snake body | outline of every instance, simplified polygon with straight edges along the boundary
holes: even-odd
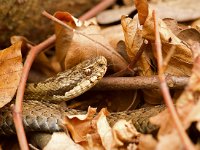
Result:
[[[107,67],[107,60],[102,56],[98,57],[84,61],[71,69],[64,72],[60,73],[55,77],[50,78],[42,82],[36,84],[32,83],[27,85],[25,93],[25,100],[23,104],[23,123],[26,131],[32,131],[51,132],[62,131],[62,115],[83,114],[84,112],[73,109],[65,109],[58,104],[60,102],[64,100],[66,101],[78,96],[93,87],[104,75],[106,71]],[[113,125],[118,119],[122,119],[131,120],[132,122],[138,130],[144,133],[150,132],[156,128],[149,121],[149,117],[154,116],[165,108],[162,106],[157,107],[144,108],[138,110],[121,112],[115,113],[111,113],[108,117],[108,122]],[[15,134],[15,129],[12,117],[12,114],[9,105],[5,105],[0,111],[0,135]]]

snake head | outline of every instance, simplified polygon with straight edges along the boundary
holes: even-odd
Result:
[[[27,85],[25,93],[25,98],[28,99],[44,101],[50,101],[55,103],[63,101],[66,101],[76,97],[87,91],[95,85],[104,75],[107,69],[107,62],[106,58],[102,56],[99,56],[94,58],[86,60],[73,67],[72,68],[58,74],[54,77],[52,77],[42,82],[35,84],[31,84]]]

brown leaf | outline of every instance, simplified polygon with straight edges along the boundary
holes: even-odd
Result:
[[[184,92],[182,94],[177,101],[177,105],[180,106],[190,103],[190,101],[194,103],[195,102],[199,100],[200,94],[199,96],[200,86],[199,80],[200,74],[199,75],[200,64],[199,66],[200,62],[200,46],[198,42],[198,47],[196,47],[197,52],[194,52],[195,55],[197,55],[195,59],[194,64],[192,71],[192,74],[189,80],[187,87],[186,87]]]
[[[167,26],[173,33],[174,34],[177,36],[178,34],[178,32],[179,34],[182,29],[178,24],[179,23],[175,20],[171,18],[164,18],[163,20],[164,22]]]
[[[63,43],[64,43],[66,39],[62,38],[66,36],[67,37],[67,41],[70,40],[72,40],[73,36],[73,31],[64,28],[58,24],[55,24],[56,43],[56,56],[57,60],[61,63],[61,66],[65,65],[63,63],[65,62],[63,62],[65,58],[66,54],[66,50],[64,49],[63,51],[63,46],[69,47],[69,45],[63,45]],[[55,17],[60,19],[62,21],[68,25],[73,28],[74,27],[76,27],[76,24],[75,19],[73,19],[72,15],[66,12],[58,12],[54,14]]]
[[[159,135],[164,135],[169,133],[173,131],[171,130],[174,130],[174,127],[173,120],[172,120],[170,115],[167,109],[163,111],[162,112],[155,116],[150,118],[150,122],[154,124],[159,126],[160,128],[158,134]]]
[[[112,130],[114,140],[112,141],[115,143],[113,143],[115,147],[117,147],[124,146],[126,142],[127,143],[137,143],[139,140],[140,134],[131,123],[126,121],[127,120],[120,120],[116,122],[113,127]]]
[[[113,138],[112,131],[111,126],[110,128],[108,121],[107,123],[106,117],[103,112],[101,113],[99,113],[99,118],[97,122],[97,130],[102,142],[103,147],[106,149],[112,149],[113,147]]]
[[[135,18],[131,19],[124,16],[122,16],[121,22],[125,38],[125,42],[127,49],[127,53],[131,60],[133,60],[135,57],[137,53],[141,47],[143,43],[143,40],[141,30],[138,29],[137,23],[137,19]],[[152,75],[152,72],[150,68],[150,57],[145,51],[140,58],[137,63],[137,67],[142,68],[140,72],[138,73],[141,75],[145,75],[147,76]]]
[[[134,0],[134,3],[138,12],[138,16],[140,24],[141,25],[143,25],[145,22],[148,15],[148,5],[147,0]]]
[[[116,49],[117,45],[118,42],[122,40],[124,41],[124,36],[121,25],[117,25],[115,26],[111,26],[101,30],[101,34],[107,39],[112,47]]]
[[[126,49],[127,53],[131,60],[133,60],[139,50],[140,49],[144,49],[144,50],[141,56],[138,60],[136,66],[141,69],[138,71],[139,75],[144,76],[150,76],[154,74],[151,68],[151,62],[153,62],[154,61],[153,54],[151,50],[151,45],[149,44],[144,44],[143,42],[144,40],[142,36],[142,30],[139,29],[137,23],[137,18],[133,18],[133,19],[122,16],[121,25],[122,23],[123,30],[125,37]],[[151,104],[160,104],[162,97],[160,93],[160,90],[156,90],[152,89],[154,90],[144,90],[143,89],[145,102],[147,102]],[[143,44],[144,46],[141,45]]]
[[[179,38],[172,33],[172,32],[161,19],[158,19],[159,25],[159,31],[161,39],[162,47],[162,51],[164,59],[165,58],[170,50],[171,49],[174,47],[175,48],[175,52],[172,56],[169,62],[166,70],[165,73],[173,75],[181,76],[185,75],[190,76],[191,74],[191,70],[193,62],[192,52],[190,48],[182,42]],[[149,15],[145,23],[144,24],[142,32],[144,38],[145,38],[151,41],[153,46],[154,46],[155,37],[154,34],[154,21],[150,12]]]
[[[0,74],[1,72],[0,79],[0,101],[0,108],[1,108],[5,105],[10,102],[15,94],[17,88],[21,77],[22,69],[23,65],[22,65],[21,46],[22,43],[21,42],[17,42],[8,48],[4,49],[5,50],[0,51],[0,59],[1,57],[0,64]]]
[[[179,136],[178,136],[177,132],[173,132],[173,133],[165,135],[166,136],[159,136],[159,140],[158,138],[159,141],[156,147],[156,149],[169,150],[169,149],[172,150],[184,149],[184,148]]]
[[[189,124],[188,125],[188,126],[192,124],[194,122],[198,123],[196,124],[196,128],[200,131],[199,125],[200,123],[200,110],[199,112],[200,108],[200,101],[198,101],[197,104],[196,104],[192,107],[187,115],[186,120],[185,118],[185,123]],[[183,109],[180,110],[180,107],[179,110],[179,114],[181,110],[183,111]],[[184,116],[186,116],[185,113]]]
[[[56,23],[56,27],[55,32],[57,37],[56,44],[56,54],[58,59],[61,63],[61,65],[64,69],[68,69],[86,59],[100,55],[102,55],[106,57],[108,61],[108,62],[115,71],[124,69],[127,65],[127,62],[113,49],[109,43],[100,33],[100,29],[98,26],[92,25],[86,26],[82,26],[80,27],[76,26],[76,31],[74,32],[71,30],[64,28]],[[68,20],[63,21],[68,23]]]
[[[108,113],[106,109],[102,109],[95,117],[93,117],[96,112],[96,109],[88,107],[88,113],[85,115],[78,115],[66,116],[64,122],[64,123],[67,127],[67,128],[70,132],[74,141],[77,142],[85,148],[91,148],[91,146],[96,148],[102,149],[103,148],[101,139],[99,135],[98,131],[104,129],[101,125],[101,127],[98,127],[99,123],[97,122],[102,122],[102,116],[104,116]],[[104,120],[103,122],[105,123]]]
[[[96,109],[94,108],[90,108],[89,106],[88,111],[89,112],[85,115],[76,115],[66,116],[64,121],[64,125],[68,128],[72,135],[73,140],[76,142],[86,141],[86,134],[91,134],[95,132],[95,124],[93,127],[93,122],[92,122],[94,114],[96,113]]]
[[[145,135],[141,134],[139,143],[138,148],[140,150],[148,150],[146,149],[151,150],[155,150],[156,148],[157,142],[153,137],[153,136],[149,134]]]
[[[200,32],[200,19],[198,19],[194,21],[191,25],[192,27],[196,29]]]
[[[62,150],[67,149],[79,150],[83,150],[85,149],[78,144],[74,143],[70,137],[63,132],[56,132],[54,133],[53,133],[51,138],[50,140],[44,148],[41,149],[46,150],[50,150],[61,149],[59,150],[64,149]]]
[[[183,41],[185,42],[190,46],[192,46],[195,42],[199,42],[200,44],[200,35],[199,31],[193,28],[190,28],[183,30],[176,36],[179,38]]]

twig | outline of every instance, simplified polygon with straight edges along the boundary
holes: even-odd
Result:
[[[100,42],[95,40],[89,36],[85,34],[74,29],[60,20],[48,13],[49,12],[43,11],[42,14],[53,21],[58,23],[64,27],[74,32],[75,33],[80,35],[86,38],[102,47],[106,50],[114,55],[115,55],[119,58],[122,58],[121,55],[114,50],[106,46]]]
[[[158,76],[152,76],[148,77],[144,76],[137,76],[135,77],[105,77],[100,81],[97,84],[92,90],[104,91],[111,90],[127,90],[144,89],[152,89],[159,88],[160,86],[160,84]],[[187,84],[189,80],[189,77],[171,76],[169,74],[166,78],[167,85],[172,89],[183,89]]]
[[[163,68],[162,66],[163,70],[164,71],[165,71],[169,62],[171,58],[175,52],[176,46],[172,46],[167,54],[167,55],[163,62]]]
[[[13,117],[15,125],[16,131],[19,141],[20,147],[22,150],[26,150],[28,149],[28,145],[27,142],[23,125],[22,120],[22,105],[25,88],[26,83],[28,76],[29,71],[34,60],[38,53],[47,48],[54,43],[56,38],[55,36],[51,36],[51,37],[44,41],[38,45],[33,47],[32,48],[29,53],[26,60],[24,65],[20,82],[17,92],[15,105],[12,106]]]
[[[167,86],[167,84],[165,80],[164,72],[163,67],[163,63],[161,47],[160,34],[159,35],[158,23],[155,11],[153,11],[154,24],[155,32],[155,45],[157,57],[158,69],[158,76],[160,81],[160,85],[161,91],[163,95],[165,103],[168,108],[170,114],[172,118],[176,128],[181,140],[182,141],[184,145],[187,150],[195,150],[194,146],[187,135],[176,112],[175,108],[173,104],[172,99],[170,95],[169,90]]]
[[[138,96],[138,91],[136,89],[134,92],[134,96],[133,96],[131,104],[127,107],[125,111],[127,111],[131,110],[131,108],[135,105],[137,96]]]
[[[138,51],[137,51],[136,55],[129,65],[125,69],[111,75],[110,77],[117,77],[126,75],[130,73],[134,72],[134,68],[137,62],[140,58],[143,52],[147,46],[146,42],[145,44],[144,42]]]
[[[98,4],[93,8],[86,13],[79,17],[79,20],[86,20],[93,17],[100,12],[105,9],[112,5],[116,0],[101,0],[103,1]]]

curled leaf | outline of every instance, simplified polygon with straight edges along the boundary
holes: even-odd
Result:
[[[134,0],[134,2],[138,12],[138,16],[140,24],[141,25],[143,25],[145,22],[148,15],[148,5],[147,0]]]
[[[121,70],[125,68],[127,65],[127,63],[120,54],[117,53],[114,49],[109,43],[107,39],[103,37],[100,33],[100,28],[97,26],[92,24],[88,26],[84,26],[78,27],[71,26],[73,30],[70,30],[65,28],[60,25],[56,24],[55,27],[55,31],[57,39],[56,40],[56,55],[63,69],[68,69],[74,66],[84,60],[101,55],[106,57],[108,61],[109,64],[111,64],[112,68],[117,71],[117,70]],[[68,23],[68,20],[63,21]],[[60,18],[63,19],[64,17]]]

